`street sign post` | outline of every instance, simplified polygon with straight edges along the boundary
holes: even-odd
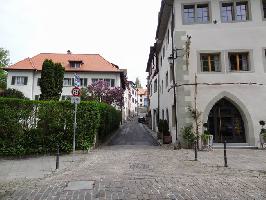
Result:
[[[74,131],[73,136],[73,154],[72,161],[74,161],[75,147],[76,140],[76,136],[77,120],[77,106],[80,102],[80,88],[76,86],[72,90],[72,94],[71,103],[74,103],[75,107],[74,114],[74,121],[73,130],[74,128],[73,133]]]
[[[80,78],[75,72],[74,77],[74,86],[76,87],[80,87]]]
[[[74,104],[80,104],[81,100],[80,97],[72,96],[71,99],[71,103]]]
[[[72,96],[77,97],[81,96],[80,95],[80,88],[78,87],[74,87],[72,90]]]

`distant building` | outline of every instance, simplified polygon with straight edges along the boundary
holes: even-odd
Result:
[[[147,89],[139,88],[137,88],[138,100],[138,106],[141,107],[148,107],[148,96]]]
[[[128,111],[128,115],[129,117],[136,116],[137,114],[138,100],[137,89],[135,85],[132,81],[129,81],[129,88],[127,89],[128,99],[128,106],[129,110]]]
[[[109,83],[110,87],[118,87],[122,86],[121,81],[121,73],[124,73],[117,66],[111,63],[104,59],[101,55],[97,54],[72,54],[69,50],[67,54],[47,53],[42,53],[35,56],[31,58],[27,58],[14,64],[4,69],[8,72],[7,83],[7,88],[13,88],[23,92],[26,97],[32,100],[38,100],[41,93],[39,83],[41,76],[42,65],[45,59],[50,59],[57,63],[61,63],[65,70],[65,75],[63,83],[63,87],[61,99],[65,100],[71,97],[71,91],[74,85],[74,74],[76,73],[80,78],[81,87],[86,87],[94,82],[99,80],[103,80]]]

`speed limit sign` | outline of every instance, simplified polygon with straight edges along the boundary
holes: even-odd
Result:
[[[80,88],[76,87],[75,86],[72,90],[72,95],[76,97],[80,96]]]

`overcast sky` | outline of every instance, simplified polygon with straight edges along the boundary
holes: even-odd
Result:
[[[137,76],[141,79],[142,85],[146,85],[146,75],[145,70],[149,52],[149,47],[154,43],[160,5],[161,0],[0,0],[0,46],[10,51],[10,57],[12,64],[27,57],[32,57],[39,53],[65,53],[68,49],[75,53],[99,53],[109,61],[118,65],[122,68],[127,68],[129,79],[135,81]]]

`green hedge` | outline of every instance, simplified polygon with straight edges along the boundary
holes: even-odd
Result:
[[[60,145],[61,152],[68,152],[72,151],[74,106],[68,101],[35,101],[15,99],[0,98],[0,155],[21,155],[51,153],[56,151],[58,145]],[[101,142],[113,131],[119,127],[121,117],[121,113],[109,105],[97,102],[83,102],[78,105],[77,118],[76,148],[80,150],[88,150],[93,144],[95,135],[98,134]]]

